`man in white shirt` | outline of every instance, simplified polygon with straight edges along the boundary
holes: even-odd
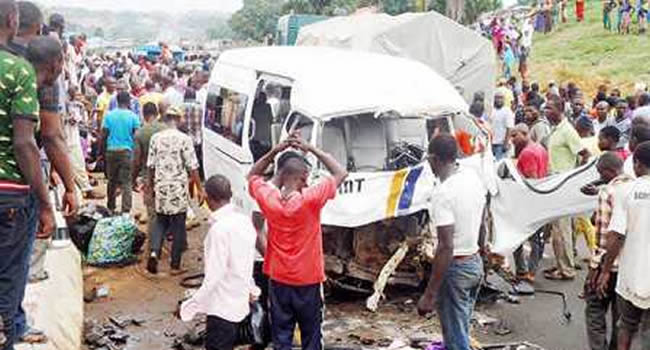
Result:
[[[165,77],[162,81],[163,97],[163,101],[167,103],[167,105],[172,106],[181,106],[184,102],[184,96],[176,87],[173,80],[169,77]]]
[[[429,146],[429,162],[433,172],[441,180],[441,184],[434,190],[431,216],[437,231],[438,244],[428,285],[418,304],[418,313],[423,316],[432,312],[436,306],[442,327],[444,342],[448,350],[471,350],[469,337],[471,316],[483,276],[483,264],[479,251],[484,253],[485,231],[481,229],[486,200],[487,191],[481,179],[473,169],[459,167],[456,161],[458,150],[456,139],[448,134],[441,134],[434,137]]]
[[[596,117],[593,122],[594,126],[594,131],[596,135],[604,128],[608,126],[614,126],[613,118],[609,115],[609,111],[610,107],[607,101],[599,101],[596,106]]]
[[[259,296],[259,291],[252,280],[257,235],[251,219],[238,211],[230,202],[232,194],[229,180],[220,175],[216,175],[207,180],[205,187],[208,205],[213,212],[210,217],[212,225],[204,241],[204,269],[205,277],[201,286],[195,294],[181,305],[180,314],[181,319],[186,322],[190,321],[199,313],[207,314],[205,349],[209,350],[233,350],[237,336],[238,325],[250,312],[249,304],[252,296]]]
[[[493,111],[490,120],[493,132],[492,148],[496,160],[500,160],[506,156],[509,148],[510,138],[510,133],[513,127],[514,129],[515,118],[514,114],[511,109],[511,108],[505,105],[505,95],[499,91],[496,91],[494,99],[494,105],[495,109]]]
[[[628,145],[630,152],[634,153],[638,145],[646,141],[650,141],[650,125],[643,123],[643,119],[639,118],[633,122],[632,127],[630,138],[629,145]],[[636,177],[634,169],[633,157],[630,156],[625,160],[623,168],[624,173],[632,177]]]
[[[619,301],[619,327],[618,350],[629,350],[635,334],[641,329],[642,349],[650,349],[650,280],[647,275],[650,268],[650,256],[647,251],[650,246],[650,214],[650,157],[650,142],[646,141],[637,147],[634,154],[634,169],[638,180],[621,185],[614,195],[614,202],[612,216],[609,227],[608,247],[604,266],[597,283],[598,291],[605,291],[610,278],[610,271],[615,259],[619,257],[619,270],[616,290]]]

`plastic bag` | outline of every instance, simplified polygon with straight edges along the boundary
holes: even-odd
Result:
[[[133,252],[133,245],[136,235],[136,226],[134,220],[127,216],[118,216],[99,220],[96,225],[88,248],[87,263],[96,266],[121,266],[133,263],[138,260]]]
[[[265,324],[267,316],[260,302],[256,301],[250,304],[251,313],[239,324],[236,345],[267,345],[266,342],[267,339],[266,334],[267,330]]]

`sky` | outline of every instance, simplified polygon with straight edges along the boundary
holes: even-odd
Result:
[[[226,12],[233,12],[239,9],[242,3],[241,0],[40,0],[39,3],[48,6],[56,6],[77,7],[98,10],[124,10],[147,11],[181,12],[191,10],[196,10]]]

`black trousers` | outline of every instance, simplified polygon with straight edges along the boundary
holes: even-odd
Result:
[[[302,350],[323,350],[322,328],[323,312],[323,301],[321,284],[317,284],[305,286],[290,286],[271,280],[269,291],[272,335],[274,350],[292,350],[294,330],[297,322],[300,330]]]
[[[219,317],[209,315],[207,318],[206,330],[205,349],[208,350],[233,350],[237,336],[238,327],[238,323],[233,323]]]
[[[116,192],[119,186],[122,191],[121,195],[122,199],[122,213],[129,213],[132,207],[132,184],[131,177],[132,161],[131,152],[127,150],[122,150],[118,151],[106,151],[106,174],[108,182],[107,185],[107,194],[108,198],[107,205],[108,209],[115,213],[116,207]]]

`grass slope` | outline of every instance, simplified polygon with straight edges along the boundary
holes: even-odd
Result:
[[[631,93],[636,82],[650,83],[650,34],[636,35],[637,25],[633,22],[631,26],[632,34],[623,36],[614,32],[607,32],[602,25],[602,3],[598,1],[586,1],[586,21],[578,24],[575,19],[574,1],[570,0],[570,6],[567,10],[570,23],[560,24],[550,35],[535,34],[529,70],[532,80],[537,80],[543,88],[551,79],[560,82],[574,81],[590,95],[595,93],[598,85],[604,83],[611,87],[619,87],[626,93]],[[612,22],[616,22],[616,9],[612,14]]]

